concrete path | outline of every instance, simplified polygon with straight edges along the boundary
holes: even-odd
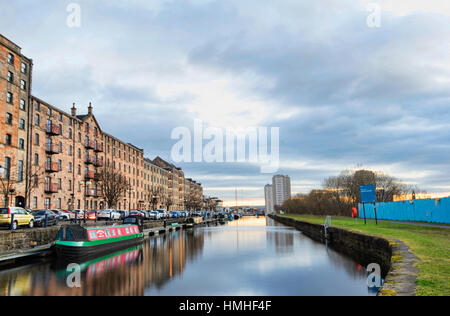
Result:
[[[393,258],[390,271],[386,277],[385,282],[377,295],[382,296],[416,296],[416,286],[417,275],[419,271],[416,265],[420,260],[412,253],[407,245],[401,241],[395,239],[391,239],[397,244],[393,248]]]

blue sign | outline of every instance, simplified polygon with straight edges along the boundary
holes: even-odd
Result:
[[[373,185],[366,185],[360,186],[361,198],[361,203],[376,203],[375,186],[375,185],[371,184]]]

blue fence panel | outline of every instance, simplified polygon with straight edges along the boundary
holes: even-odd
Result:
[[[386,202],[381,202],[376,204],[378,219],[405,221],[417,221],[437,223],[450,223],[450,197],[446,198],[438,199],[428,199],[408,201]],[[374,204],[365,204],[365,213],[367,219],[375,219],[374,208]],[[364,218],[363,204],[359,204],[359,217]]]

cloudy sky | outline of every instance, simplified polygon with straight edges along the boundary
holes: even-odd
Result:
[[[21,46],[24,54],[34,60],[33,94],[68,112],[73,101],[84,113],[90,101],[103,130],[146,150],[148,158],[159,156],[170,160],[170,150],[176,142],[170,138],[175,127],[193,128],[195,119],[201,119],[206,126],[221,128],[263,126],[280,128],[280,173],[291,175],[293,192],[304,192],[320,186],[324,178],[359,165],[388,173],[428,191],[443,194],[450,191],[450,53],[450,2],[439,0],[281,0],[273,1],[251,0],[137,0],[119,1],[105,0],[73,1],[1,0],[0,32]],[[258,205],[263,205],[263,186],[270,181],[272,174],[262,174],[257,163],[179,163],[187,175],[202,182],[206,193],[232,201],[237,187],[239,200]],[[78,4],[81,9],[81,27],[69,27],[67,7],[72,3]],[[379,27],[370,27],[377,16],[380,11]]]

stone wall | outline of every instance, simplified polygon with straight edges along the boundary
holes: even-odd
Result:
[[[55,226],[47,228],[38,228],[26,230],[8,231],[0,231],[0,252],[5,252],[19,249],[23,249],[30,248],[30,242],[37,242],[38,246],[47,244],[52,242],[56,240],[57,235],[60,228],[59,226]]]
[[[318,242],[327,243],[329,247],[352,258],[361,265],[366,266],[371,263],[377,263],[380,265],[383,279],[388,273],[391,266],[391,259],[393,251],[391,243],[387,240],[376,236],[372,236],[334,227],[327,228],[328,238],[325,238],[324,226],[319,224],[313,224],[275,215],[270,215],[270,217],[283,224],[294,227],[310,238]]]

